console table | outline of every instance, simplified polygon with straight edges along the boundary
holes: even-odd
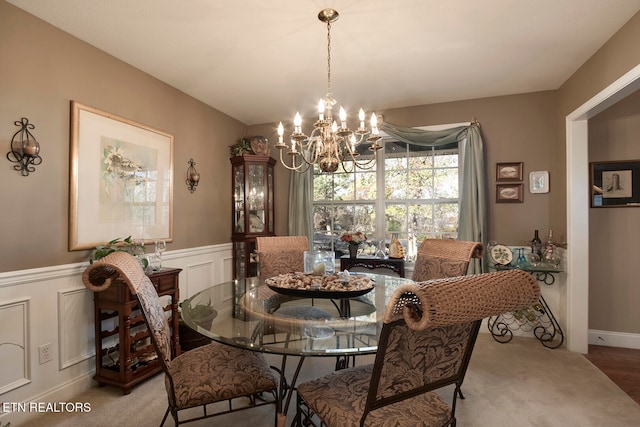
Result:
[[[532,333],[545,347],[553,349],[560,347],[564,340],[564,332],[541,294],[538,302],[529,307],[512,312],[490,317],[487,323],[488,329],[495,340],[501,343],[506,343],[512,340],[514,330],[521,330]],[[555,274],[562,272],[558,269],[545,266],[537,266],[528,268],[518,268],[531,274],[537,279],[549,287],[555,283]],[[516,267],[508,266],[493,266],[495,270],[517,269]]]
[[[138,305],[137,299],[119,277],[105,290],[94,293],[96,364],[96,372],[94,378],[99,386],[112,385],[122,388],[124,394],[129,394],[132,387],[160,371],[161,367],[150,339],[143,315]],[[170,301],[164,309],[169,313],[169,323],[171,327],[171,348],[175,357],[181,353],[179,342],[178,328],[179,276],[181,269],[173,268],[164,268],[148,275],[159,296],[170,296]]]
[[[351,258],[347,256],[342,256],[340,259],[340,270],[347,270],[351,271],[352,269],[357,268],[368,270],[373,273],[375,269],[385,268],[389,269],[398,274],[399,277],[405,278],[404,259],[400,258],[367,258],[363,257],[355,258]]]

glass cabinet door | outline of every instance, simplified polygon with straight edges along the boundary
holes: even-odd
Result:
[[[265,228],[266,211],[265,206],[265,195],[266,191],[265,186],[265,165],[261,164],[250,164],[248,170],[249,176],[247,200],[250,218],[249,223],[249,233],[262,233]]]
[[[243,165],[237,165],[233,167],[233,186],[234,184],[233,193],[234,200],[233,217],[233,231],[237,233],[244,233],[245,231],[244,208],[245,199],[244,171]]]

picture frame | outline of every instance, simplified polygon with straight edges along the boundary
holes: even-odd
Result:
[[[515,181],[522,181],[523,177],[523,162],[512,162],[508,163],[496,163],[496,182]]]
[[[524,185],[521,183],[513,183],[509,184],[496,184],[496,203],[523,203],[523,189]]]
[[[640,207],[640,160],[624,160],[622,161],[612,161],[590,162],[591,181],[590,179],[591,208],[622,207]]]
[[[75,101],[71,101],[69,229],[69,251],[89,249],[117,238],[131,237],[150,243],[157,239],[172,241],[173,219],[173,135]]]
[[[533,171],[529,173],[529,189],[530,193],[536,194],[547,193],[549,192],[549,171]]]

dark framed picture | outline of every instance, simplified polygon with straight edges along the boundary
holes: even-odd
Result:
[[[496,184],[496,203],[523,203],[523,183],[515,183],[513,184]]]
[[[523,177],[523,162],[514,162],[510,163],[496,163],[496,182],[505,181],[522,181]]]
[[[595,162],[590,162],[591,176],[591,207],[640,207],[640,160],[631,160],[627,161],[617,161]]]

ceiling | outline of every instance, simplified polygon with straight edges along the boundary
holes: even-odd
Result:
[[[318,12],[328,6],[337,9],[341,16],[331,27],[331,79],[333,95],[352,117],[361,106],[368,111],[502,95],[557,89],[640,9],[640,0],[545,0],[527,1],[505,0],[399,0],[226,0],[7,0],[9,2],[248,125],[291,120],[297,110],[310,117],[319,100],[327,91],[327,27],[317,19]]]

